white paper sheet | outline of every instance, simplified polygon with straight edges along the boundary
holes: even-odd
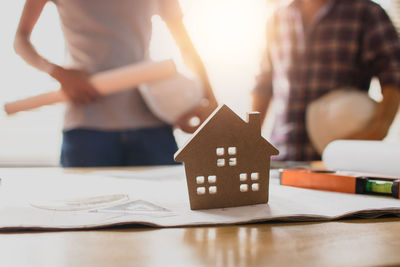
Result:
[[[328,169],[336,171],[352,171],[374,173],[400,177],[400,166],[399,162],[400,156],[400,143],[398,142],[375,141],[363,140],[336,140],[329,144],[324,151],[322,156],[324,164]]]
[[[199,225],[234,224],[251,222],[282,221],[326,221],[352,216],[363,218],[372,218],[387,214],[400,216],[400,200],[387,197],[336,193],[280,186],[278,180],[273,172],[270,184],[270,199],[268,204],[264,204],[232,208],[190,211],[183,166],[178,166],[142,171],[106,171],[77,175],[38,169],[17,170],[5,173],[0,169],[0,176],[4,179],[0,189],[0,229],[68,229],[93,228],[126,224],[142,224],[160,227]]]

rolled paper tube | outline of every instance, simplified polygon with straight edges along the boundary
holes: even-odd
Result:
[[[175,63],[171,60],[167,60],[163,61],[157,62],[146,61],[129,65],[123,67],[105,71],[94,74],[90,79],[91,83],[101,95],[106,95],[137,87],[142,84],[157,81],[171,77],[177,73]],[[34,109],[44,105],[48,105],[68,101],[68,99],[62,90],[61,90],[51,92],[11,102],[5,104],[4,108],[6,113],[9,115],[22,111]]]
[[[393,143],[381,141],[342,140],[338,140],[330,143],[323,152],[322,158],[325,165],[329,170],[340,171],[352,171],[377,174],[380,174],[392,176],[400,176],[400,143]]]

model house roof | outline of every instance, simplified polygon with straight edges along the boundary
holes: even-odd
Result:
[[[239,142],[245,145],[252,145],[264,149],[268,155],[276,155],[280,152],[261,136],[261,129],[260,114],[257,112],[248,113],[248,120],[247,122],[243,120],[226,105],[222,105],[216,109],[200,127],[196,131],[188,142],[179,150],[175,154],[175,160],[182,162],[190,155],[201,150],[202,147],[209,145],[218,146],[221,141],[231,140],[233,142]]]

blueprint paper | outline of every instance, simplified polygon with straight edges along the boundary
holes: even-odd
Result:
[[[271,174],[269,203],[242,207],[190,211],[183,165],[175,167],[151,168],[139,171],[117,170],[98,171],[84,174],[73,174],[58,168],[50,169],[0,169],[0,176],[3,180],[0,189],[0,230],[31,229],[86,229],[128,224],[140,224],[158,227],[172,227],[179,226],[236,224],[254,222],[283,221],[328,221],[348,217],[373,218],[388,214],[400,217],[400,200],[386,197],[337,193],[289,187],[280,185],[275,172]]]

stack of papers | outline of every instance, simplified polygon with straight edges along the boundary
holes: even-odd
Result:
[[[183,166],[154,168],[137,171],[116,171],[108,170],[76,174],[60,169],[6,169],[0,170],[2,181],[0,188],[0,230],[33,229],[83,229],[130,224],[140,224],[158,227],[168,227],[198,225],[218,225],[276,221],[329,221],[348,217],[373,218],[388,214],[400,217],[400,200],[389,197],[338,193],[281,186],[275,172],[271,173],[268,204],[263,204],[231,208],[190,211],[185,175]]]

